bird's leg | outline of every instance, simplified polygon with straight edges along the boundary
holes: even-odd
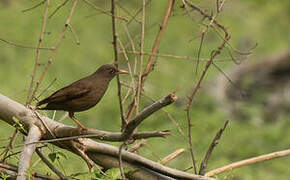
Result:
[[[75,117],[73,112],[69,112],[69,116],[77,125],[79,129],[88,130],[88,128],[82,125]]]

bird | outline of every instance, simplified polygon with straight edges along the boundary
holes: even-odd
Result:
[[[89,129],[83,125],[75,118],[74,113],[84,111],[89,109],[93,107],[100,102],[106,91],[108,87],[111,80],[118,74],[128,74],[128,71],[120,70],[111,64],[105,64],[100,67],[92,74],[77,81],[72,83],[69,85],[58,90],[52,94],[48,97],[40,101],[36,105],[36,110],[60,110],[67,111],[71,119],[77,124],[78,128],[84,130]],[[43,107],[39,106],[46,105]]]

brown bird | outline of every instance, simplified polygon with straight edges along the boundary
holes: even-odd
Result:
[[[42,110],[61,110],[69,112],[69,117],[76,122],[79,128],[84,129],[88,129],[80,123],[74,116],[74,113],[87,110],[95,106],[102,98],[106,91],[111,80],[118,74],[128,74],[127,71],[117,69],[115,66],[106,64],[97,69],[97,71],[89,76],[81,79],[55,92],[50,96],[38,102],[35,109]],[[46,103],[45,107],[40,108],[38,107]]]

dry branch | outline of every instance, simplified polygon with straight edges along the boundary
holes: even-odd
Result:
[[[237,168],[244,166],[253,164],[264,161],[269,160],[276,158],[287,156],[290,156],[290,149],[287,150],[274,152],[269,154],[263,155],[256,157],[240,161],[230,164],[214,170],[210,171],[205,174],[205,176],[211,177],[218,174]]]
[[[7,162],[0,161],[0,173],[3,173],[9,175],[10,178],[14,178],[14,180],[17,176],[17,166],[11,164],[5,163]],[[58,178],[46,175],[41,174],[34,172],[30,175],[32,175],[34,180],[58,180]]]
[[[199,175],[204,175],[208,162],[214,149],[218,143],[220,138],[221,138],[222,135],[229,122],[229,120],[227,120],[224,125],[217,133],[215,137],[210,145],[210,146],[200,166],[199,173]]]
[[[164,107],[176,101],[177,99],[175,93],[172,93],[167,96],[149,106],[143,109],[143,111],[138,114],[135,118],[130,121],[124,129],[123,134],[123,135],[125,139],[129,139],[136,128],[139,124],[143,122],[143,120],[144,120],[152,114]]]

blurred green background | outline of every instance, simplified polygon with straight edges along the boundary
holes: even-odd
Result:
[[[166,112],[170,112],[185,134],[187,133],[187,124],[185,108],[186,101],[191,89],[198,78],[195,74],[196,61],[192,60],[163,57],[159,57],[154,71],[150,74],[145,86],[145,95],[153,99],[157,100],[177,89],[178,102],[151,116],[137,130],[170,130],[173,135],[165,139],[155,138],[147,140],[146,146],[140,149],[138,153],[155,161],[159,161],[167,155],[180,148],[185,148],[186,152],[167,165],[182,170],[191,166],[190,156],[186,139],[168,117]],[[98,12],[80,0],[72,18],[71,24],[80,41],[80,45],[77,45],[71,32],[67,32],[41,85],[38,94],[56,79],[55,83],[39,98],[41,99],[49,95],[56,90],[95,71],[99,65],[113,62],[113,54],[111,24],[111,17]],[[290,36],[290,1],[237,0],[227,2],[218,19],[228,30],[232,36],[230,44],[243,51],[250,49],[257,43],[258,45],[249,58],[254,59],[266,57],[276,52],[283,52],[289,48]],[[290,127],[289,116],[286,116],[273,123],[256,124],[249,121],[231,121],[223,135],[209,162],[208,171],[239,160],[289,148],[290,136]],[[25,45],[36,46],[40,33],[42,14],[44,9],[43,5],[25,13],[21,11],[30,8],[41,1],[0,1],[0,38]],[[0,92],[5,95],[21,103],[25,103],[35,58],[35,50],[15,47],[0,41]],[[191,17],[187,16],[181,8],[181,2],[177,1],[160,46],[159,53],[196,57],[200,41],[200,35],[203,28],[201,24],[202,17],[196,12],[191,12]],[[192,105],[191,110],[193,126],[192,130],[194,150],[198,166],[202,160],[211,141],[219,129],[229,117],[222,110],[217,107],[217,103],[209,96],[205,88],[201,88]],[[94,108],[76,115],[79,120],[88,127],[111,131],[120,131],[119,107],[117,95],[116,79],[114,79],[102,101]],[[289,166],[290,162],[289,156],[240,168],[217,176],[220,179],[286,179],[290,176]],[[167,0],[151,1],[146,8],[146,24],[145,51],[150,52],[167,6]],[[70,1],[47,22],[47,28],[42,46],[47,47],[54,46],[67,17],[72,1]],[[87,172],[86,164],[78,157],[65,151],[67,159],[61,156],[59,160],[53,163],[68,175],[80,172]],[[212,50],[218,46],[221,41],[213,30],[208,30],[201,54],[201,58],[208,58]],[[141,6],[141,1],[132,1],[118,0],[119,4],[133,15]],[[8,144],[7,139],[14,129],[0,120],[1,146]],[[215,13],[215,1],[201,1],[196,4],[209,12]],[[140,24],[133,21],[128,26],[131,35],[137,37],[140,33]],[[122,22],[118,21],[118,34],[120,39],[124,44],[128,44],[128,39],[124,31]],[[205,85],[221,74],[212,66],[206,76]],[[45,50],[41,52],[39,69],[42,70],[48,59],[50,52]],[[110,1],[95,0],[95,4],[103,9],[110,10]],[[44,164],[40,163],[32,169],[43,173],[50,172]],[[227,68],[236,65],[231,61],[216,62],[220,68]],[[53,1],[49,10],[50,15],[62,1]],[[46,154],[60,151],[49,144],[49,148],[44,148]],[[256,118],[261,115],[257,112],[259,107],[254,107],[250,117]],[[150,99],[142,96],[142,108],[151,103]],[[229,59],[228,51],[224,51],[217,59]],[[126,69],[126,61],[120,53],[120,63],[122,68]],[[118,6],[119,15],[131,18]],[[67,118],[62,123],[75,125],[72,121]],[[56,112],[56,119],[60,118],[65,112]],[[17,162],[17,156],[13,156],[8,162]],[[203,68],[205,63],[201,62],[199,68],[199,75]],[[77,177],[84,180],[89,177],[85,174]],[[122,76],[122,81],[129,82],[130,78]],[[135,45],[139,50],[139,37],[135,41]],[[134,56],[129,54],[130,61],[134,63]],[[53,112],[43,112],[52,118]],[[17,144],[22,143],[22,137],[18,137]],[[141,20],[141,16],[137,15],[137,19]],[[145,56],[145,62],[149,57]],[[123,88],[124,94],[127,89]]]

